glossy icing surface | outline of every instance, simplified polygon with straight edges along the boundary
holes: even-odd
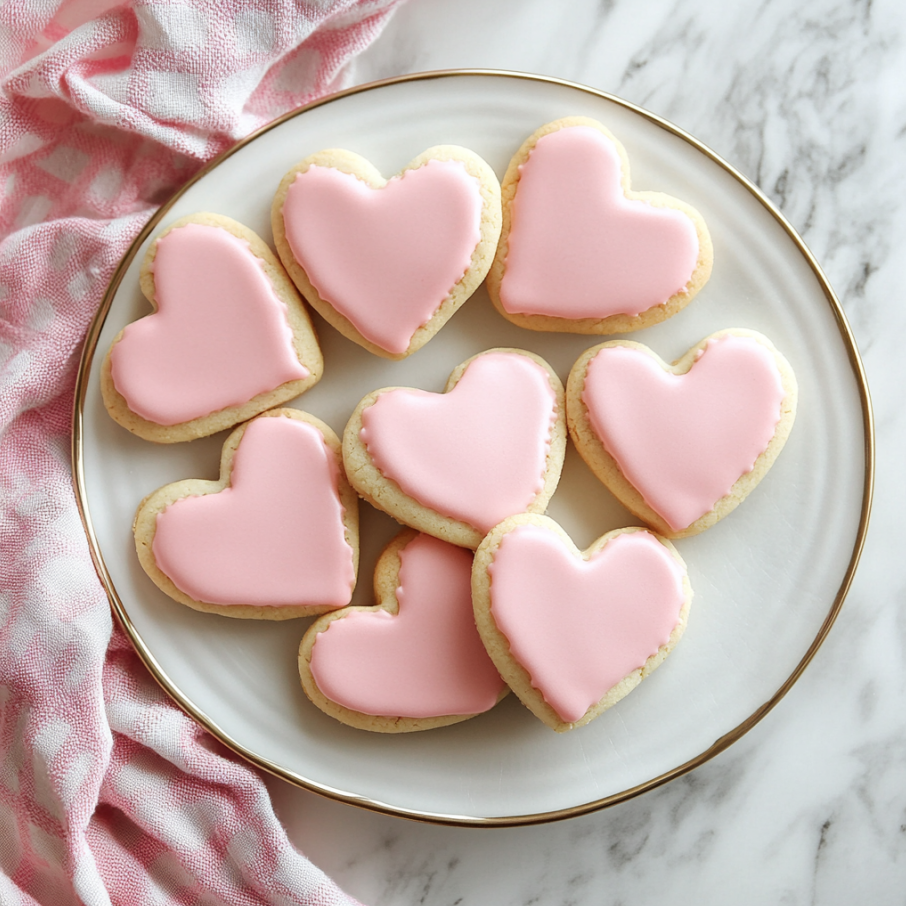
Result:
[[[250,423],[234,456],[230,485],[218,493],[179,499],[158,515],[152,550],[158,566],[181,591],[202,602],[218,604],[247,604],[259,606],[324,605],[339,608],[349,603],[355,580],[353,552],[345,537],[344,510],[337,492],[339,469],[336,456],[326,444],[319,430],[310,424],[285,417],[262,417]]]
[[[749,337],[728,335],[710,341],[687,374],[678,375],[664,369],[652,356],[638,349],[621,346],[604,347],[589,364],[582,396],[592,427],[631,484],[674,531],[687,527],[713,508],[743,474],[749,473],[775,433],[785,393],[775,357],[764,345]]]
[[[509,642],[512,657],[527,670],[534,686],[564,722],[576,722],[614,686],[665,645],[678,622],[684,598],[682,569],[665,547],[646,531],[617,534],[587,561],[569,550],[554,532],[535,525],[520,525],[503,537],[490,567],[492,617]]]
[[[479,181],[458,161],[430,160],[427,164],[389,180],[382,188],[374,188],[349,173],[317,165],[298,175],[288,191],[283,210],[287,241],[320,297],[348,319],[364,338],[394,354],[405,353],[416,330],[429,321],[467,270],[480,239],[482,200]]]
[[[248,243],[223,229],[193,222],[174,229],[158,240],[153,272],[158,311],[128,325],[111,352],[111,374],[115,386],[133,412],[154,423],[170,427],[228,407],[238,406],[289,381],[307,378],[311,372],[297,360],[284,302],[278,297],[264,271],[261,260],[252,254]]]
[[[684,291],[696,267],[699,250],[698,237],[692,220],[680,211],[626,198],[621,185],[621,159],[613,142],[595,128],[573,125],[541,137],[520,169],[500,298],[505,311],[515,314],[546,315],[573,319],[606,317],[617,314],[637,315]]]
[[[319,634],[312,650],[311,671],[319,688],[330,700],[365,714],[419,718],[482,713],[495,705],[504,685],[485,651],[474,624],[471,599],[471,552],[420,534],[401,551],[397,615],[378,609],[374,611],[354,611],[331,622],[327,630]]]
[[[553,424],[557,416],[557,400],[545,369],[524,354],[497,352],[479,355],[468,366],[455,387],[445,395],[410,389],[397,389],[382,393],[372,405],[363,411],[361,436],[376,467],[384,476],[396,482],[407,495],[439,513],[467,523],[485,532],[507,516],[525,511],[542,489]]]

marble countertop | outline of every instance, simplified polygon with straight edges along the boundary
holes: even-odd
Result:
[[[355,809],[271,780],[274,803],[294,842],[348,892],[370,906],[473,904],[617,904],[670,903],[799,904],[906,903],[906,589],[896,528],[906,495],[898,451],[906,446],[906,414],[901,403],[906,361],[898,346],[906,328],[899,243],[906,243],[906,96],[900,87],[906,67],[906,9],[894,0],[805,0],[799,5],[751,0],[730,4],[713,0],[410,0],[357,64],[356,83],[432,69],[477,67],[526,71],[568,79],[613,93],[664,117],[699,138],[758,184],[800,231],[831,280],[850,320],[867,369],[877,424],[877,491],[869,535],[859,571],[839,619],[809,668],[775,710],[731,748],[693,772],[637,799],[579,818],[528,828],[480,829],[429,826]]]

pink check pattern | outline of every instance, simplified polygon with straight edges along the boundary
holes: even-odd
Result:
[[[4,906],[88,904],[227,904],[336,904],[353,902],[288,842],[259,775],[200,730],[161,693],[111,619],[106,597],[93,570],[71,487],[69,449],[74,376],[83,337],[118,260],[157,206],[214,156],[274,117],[345,84],[349,62],[377,36],[398,0],[181,0],[21,0],[0,4],[0,537],[0,901]]]

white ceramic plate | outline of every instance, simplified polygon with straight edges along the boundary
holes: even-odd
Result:
[[[259,765],[311,789],[374,808],[451,823],[525,823],[580,813],[650,788],[700,763],[737,738],[780,698],[814,653],[842,602],[865,534],[871,483],[870,409],[859,360],[838,304],[802,242],[752,186],[692,139],[646,113],[578,85],[501,73],[451,73],[405,79],[363,88],[302,111],[249,140],[194,181],[163,211],[127,255],[85,349],[75,421],[76,478],[87,526],[102,576],[137,648],[168,691],[212,732]],[[535,127],[566,114],[599,118],[622,140],[630,156],[634,188],[660,190],[687,200],[704,215],[715,241],[712,280],[689,307],[666,323],[634,335],[670,361],[706,335],[724,327],[747,327],[766,333],[793,364],[801,386],[799,414],[789,442],[768,476],[740,508],[703,535],[676,543],[690,569],[695,596],[686,637],[663,665],[625,700],[583,729],[561,736],[544,727],[512,695],[487,715],[444,729],[405,735],[368,734],[339,724],[309,704],[298,683],[295,652],[308,621],[261,623],[200,614],[169,600],[145,577],[135,557],[130,527],[136,507],[147,492],[185,476],[216,478],[223,435],[186,445],[158,447],[130,435],[106,415],[98,389],[98,368],[111,339],[126,323],[150,311],[138,288],[138,270],[149,236],[184,214],[207,210],[232,216],[270,240],[269,203],[281,177],[297,160],[326,147],[347,147],[372,160],[388,177],[431,144],[459,143],[480,153],[502,175],[512,154]],[[482,288],[426,348],[398,364],[371,356],[318,321],[326,362],[324,381],[295,402],[341,431],[352,408],[367,391],[390,384],[441,390],[452,367],[482,349],[495,346],[527,347],[548,359],[564,380],[574,359],[598,338],[536,333],[515,328],[496,314]],[[610,528],[634,523],[570,449],[563,478],[549,509],[582,548]],[[371,572],[377,553],[398,528],[392,520],[362,504],[363,557],[356,603],[370,603]]]

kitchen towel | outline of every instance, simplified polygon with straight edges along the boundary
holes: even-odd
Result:
[[[0,901],[3,905],[222,904],[336,904],[353,902],[288,842],[259,774],[202,731],[161,693],[112,619],[107,600],[93,568],[72,490],[69,453],[74,381],[83,337],[120,257],[156,208],[209,160],[269,120],[349,82],[351,60],[377,36],[399,0],[192,0],[153,2],[138,0],[10,0],[0,5],[0,618]]]

